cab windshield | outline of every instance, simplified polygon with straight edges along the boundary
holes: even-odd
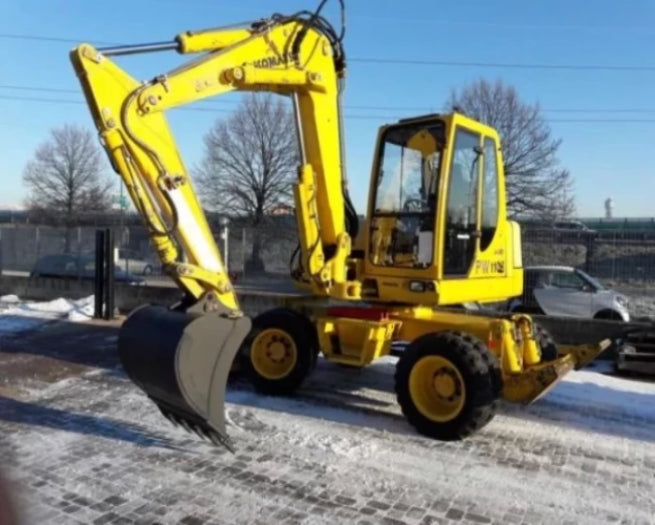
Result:
[[[423,268],[431,264],[434,251],[434,233],[437,200],[445,126],[442,121],[432,120],[420,122],[409,122],[388,128],[383,135],[379,150],[379,158],[370,236],[370,256],[373,263],[378,265]]]
[[[416,124],[391,128],[386,132],[380,152],[375,208],[374,213],[412,213],[429,211],[436,193],[443,143],[444,126],[441,122],[432,122],[428,124]]]

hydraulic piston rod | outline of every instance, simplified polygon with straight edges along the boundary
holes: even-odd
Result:
[[[180,44],[175,41],[169,41],[167,42],[159,42],[139,44],[105,47],[97,48],[97,50],[106,56],[114,56],[134,54],[154,52],[173,50],[179,50]]]

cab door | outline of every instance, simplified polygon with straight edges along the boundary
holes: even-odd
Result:
[[[460,277],[468,275],[475,258],[477,241],[480,236],[478,216],[478,189],[480,177],[480,159],[482,151],[480,147],[481,136],[477,133],[458,126],[456,133],[448,180],[449,184],[447,193],[444,235],[443,266],[443,277]]]

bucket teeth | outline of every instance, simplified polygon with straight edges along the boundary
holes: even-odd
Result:
[[[197,425],[193,425],[193,430],[199,437],[201,439],[204,441],[206,436],[204,434],[202,430],[201,426],[196,424]]]
[[[220,446],[227,448],[230,452],[234,454],[236,452],[234,447],[230,439],[226,436],[224,436],[213,430],[209,432],[210,439],[215,445]]]
[[[195,434],[204,441],[207,440],[217,446],[227,448],[230,452],[235,453],[235,449],[230,439],[215,430],[205,423],[195,420],[189,419],[183,415],[176,413],[165,407],[158,405],[159,411],[176,427],[181,427],[190,433]]]

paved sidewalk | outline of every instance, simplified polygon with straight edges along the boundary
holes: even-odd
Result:
[[[295,399],[265,398],[254,393],[238,377],[231,383],[228,394],[229,431],[239,450],[233,456],[168,423],[148,400],[123,376],[114,353],[116,326],[51,323],[37,329],[0,336],[0,464],[11,480],[27,523],[179,523],[189,525],[204,523],[412,523],[651,523],[655,512],[655,421],[572,400],[576,383],[528,408],[505,406],[495,420],[477,436],[464,442],[442,443],[419,437],[400,415],[392,391],[393,360],[385,360],[365,370],[346,369],[324,362]],[[652,403],[653,396],[631,394],[626,399]]]

